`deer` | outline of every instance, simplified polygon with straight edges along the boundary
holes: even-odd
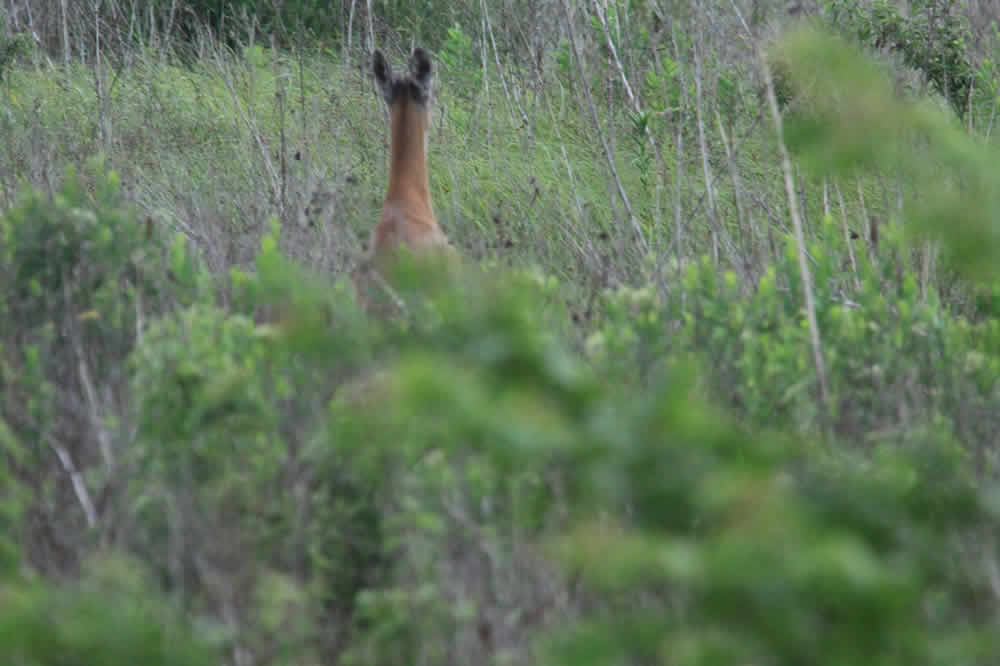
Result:
[[[387,187],[380,218],[372,232],[368,251],[352,274],[359,300],[365,308],[374,309],[371,288],[374,282],[380,282],[383,288],[389,287],[385,280],[385,272],[398,257],[398,250],[404,247],[415,255],[455,257],[456,253],[437,221],[433,208],[429,184],[427,160],[427,137],[430,124],[432,65],[429,53],[423,47],[415,47],[409,59],[409,71],[404,75],[395,75],[383,52],[377,49],[372,54],[372,71],[375,83],[389,111],[390,121],[390,161]]]

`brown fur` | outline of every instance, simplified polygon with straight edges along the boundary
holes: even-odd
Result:
[[[392,75],[391,68],[380,51],[375,51],[372,62],[374,78],[390,110],[390,133],[391,156],[388,186],[381,217],[373,230],[369,251],[352,275],[361,304],[372,308],[373,286],[385,287],[379,279],[400,247],[405,247],[418,255],[439,250],[451,255],[454,251],[437,222],[433,209],[429,187],[426,148],[426,136],[429,126],[430,83],[432,74],[429,54],[418,46],[411,55],[408,74],[401,77]]]

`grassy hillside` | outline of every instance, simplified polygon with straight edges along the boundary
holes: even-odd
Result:
[[[483,664],[487,663],[992,664],[998,656],[996,451],[1000,440],[1000,170],[993,138],[1000,78],[983,8],[913,0],[905,6],[840,0],[789,14],[767,4],[483,3],[447,9],[375,2],[372,18],[356,3],[259,8],[259,24],[212,3],[108,2],[87,9],[19,0],[0,10],[0,598],[0,653],[7,664],[173,664]],[[402,316],[378,321],[358,310],[348,279],[379,213],[388,173],[387,113],[371,82],[368,52],[373,41],[401,68],[414,41],[432,48],[436,72],[429,142],[432,200],[443,228],[467,260],[456,280],[409,261],[400,266]]]

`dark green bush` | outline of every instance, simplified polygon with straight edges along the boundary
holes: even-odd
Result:
[[[182,238],[169,247],[149,222],[141,222],[121,195],[116,172],[104,170],[97,160],[82,178],[70,170],[59,190],[52,196],[30,190],[0,221],[0,411],[4,433],[0,445],[11,458],[16,443],[18,450],[15,477],[33,490],[24,500],[28,513],[54,511],[53,499],[60,496],[69,506],[58,514],[72,540],[84,538],[82,529],[95,520],[96,506],[80,487],[69,493],[70,484],[58,486],[43,482],[51,469],[70,474],[100,459],[102,464],[94,467],[91,484],[111,491],[120,442],[122,387],[127,381],[126,358],[141,335],[147,319],[202,294],[197,262],[186,252]],[[45,533],[23,535],[26,542],[47,549]]]
[[[944,657],[980,659],[979,649],[996,658],[998,645],[983,643],[994,611],[969,615],[963,605],[966,594],[983,594],[985,575],[954,570],[944,543],[991,521],[989,507],[972,484],[962,451],[930,439],[916,451],[881,456],[864,464],[860,458],[827,456],[808,444],[762,430],[737,428],[703,403],[680,363],[667,361],[650,370],[643,387],[626,389],[569,352],[538,319],[522,313],[544,310],[523,282],[516,287],[498,283],[477,288],[467,279],[457,296],[442,297],[439,333],[453,344],[430,349],[421,340],[403,344],[391,367],[392,378],[374,401],[348,404],[336,412],[336,439],[358,442],[396,463],[394,487],[420,478],[425,492],[408,496],[420,512],[437,515],[435,496],[446,488],[483,489],[500,502],[493,517],[520,516],[524,528],[546,522],[563,509],[570,523],[544,540],[604,596],[644,599],[644,605],[586,616],[547,663],[606,663],[611,660],[709,662],[746,659],[767,663],[935,663]],[[365,655],[381,664],[412,650],[432,661],[431,647],[460,620],[443,614],[436,629],[429,622],[442,599],[415,581],[398,584],[389,597],[370,597],[373,626]],[[406,521],[397,527],[410,543],[433,524]],[[471,461],[486,460],[496,483],[484,485]],[[565,493],[558,497],[536,483],[554,473]],[[448,308],[449,300],[484,305],[461,310]],[[923,606],[933,600],[936,611],[928,618]]]
[[[234,610],[241,628],[230,640],[257,653],[323,654],[335,659],[349,630],[358,592],[369,586],[385,555],[378,503],[386,481],[354,454],[358,443],[326,437],[327,405],[342,376],[365,354],[363,344],[352,345],[353,309],[328,298],[331,292],[310,289],[311,280],[277,253],[274,235],[263,240],[255,273],[233,272],[231,294],[236,310],[263,312],[268,304],[281,303],[271,323],[257,325],[251,317],[201,303],[153,322],[134,354],[133,391],[138,432],[129,454],[136,480],[130,487],[131,548],[142,555],[169,589],[176,590],[187,608],[226,613],[225,601],[210,592],[214,584],[232,588],[240,599]],[[309,327],[322,327],[323,358],[316,357],[317,331]],[[341,334],[336,344],[331,336],[340,314]]]
[[[329,47],[342,45],[346,38],[351,9],[350,3],[332,3],[327,0],[287,0],[277,3],[272,0],[188,0],[184,12],[175,13],[175,24],[190,40],[202,26],[207,26],[224,40],[232,44],[244,42],[252,37],[273,36],[281,46],[319,43]],[[479,17],[475,6],[404,2],[386,0],[372,3],[373,21],[378,43],[395,42],[400,36],[408,42],[411,37],[435,51],[445,42],[447,33],[458,21],[466,25],[476,25]],[[161,26],[167,26],[173,4],[170,0],[142,0],[136,6],[141,16],[151,14],[160,18]],[[366,4],[359,1],[354,7],[353,26],[353,43],[360,45],[366,42],[367,29]]]
[[[1000,423],[988,414],[1000,398],[1000,339],[995,319],[973,323],[948,312],[933,293],[922,299],[915,270],[899,267],[905,250],[899,234],[886,233],[874,264],[861,244],[855,250],[859,268],[856,289],[853,275],[840,267],[849,260],[842,232],[828,219],[825,248],[813,252],[817,317],[824,333],[823,348],[830,387],[833,430],[842,439],[863,444],[872,432],[902,439],[932,424],[945,425],[972,450],[989,450],[996,441]],[[633,383],[664,358],[695,353],[706,363],[714,397],[761,426],[821,428],[825,415],[815,393],[815,368],[812,361],[794,245],[788,237],[784,260],[768,270],[753,294],[744,297],[734,274],[718,275],[707,259],[689,267],[682,288],[661,299],[648,290],[625,290],[609,295],[603,321],[589,340],[591,350],[617,364]]]
[[[976,68],[969,54],[968,43],[973,39],[963,12],[953,9],[954,3],[947,0],[911,0],[903,11],[896,3],[886,0],[864,3],[853,0],[834,0],[826,4],[826,10],[831,24],[846,33],[852,33],[861,43],[871,47],[900,53],[905,64],[920,72],[931,85],[945,98],[961,118],[970,111],[971,95],[977,73]]]
[[[307,33],[298,38],[309,37],[315,39],[339,41],[345,22],[341,13],[341,5],[319,0],[286,0],[277,4],[269,0],[191,0],[188,4],[192,16],[205,23],[225,37],[233,32],[244,38],[243,33],[249,25],[248,18],[254,19],[262,34],[272,34],[282,40],[291,40],[293,35],[303,30]],[[153,0],[165,5],[163,0]]]
[[[9,469],[20,461],[22,454],[22,446],[5,422],[0,419],[0,473],[0,536],[0,573],[0,578],[16,568],[20,561],[19,537],[23,534],[21,527],[21,503],[23,490],[14,475]]]
[[[4,663],[22,666],[64,666],[70,664],[107,665],[143,664],[147,666],[207,666],[218,663],[220,655],[206,637],[193,631],[190,624],[161,599],[159,592],[136,563],[105,554],[101,559],[90,564],[81,581],[57,585],[47,585],[39,581],[13,581],[0,575],[0,601],[4,609],[0,616],[0,658]]]

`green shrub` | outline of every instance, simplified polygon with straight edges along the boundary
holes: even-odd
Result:
[[[951,3],[934,0],[912,0],[904,12],[896,3],[878,0],[872,3],[862,3],[855,0],[833,0],[825,5],[830,23],[844,32],[853,33],[860,42],[870,47],[883,48],[900,53],[905,64],[920,72],[931,85],[945,98],[960,118],[970,111],[971,93],[977,73],[969,54],[968,44],[973,39],[964,13],[951,10]]]
[[[23,491],[17,479],[9,469],[20,460],[23,453],[22,446],[5,422],[0,419],[0,473],[0,536],[0,563],[0,578],[10,571],[16,570],[20,557],[19,538],[23,533],[21,525]]]
[[[222,31],[227,27],[231,30],[244,30],[247,26],[244,16],[255,17],[263,34],[270,33],[285,39],[303,29],[312,35],[320,37],[338,36],[343,24],[340,9],[320,0],[287,0],[279,4],[264,0],[196,0],[188,4],[193,14],[216,30]]]
[[[219,654],[205,636],[197,634],[176,610],[162,601],[158,592],[135,563],[121,558],[106,555],[91,564],[80,581],[58,585],[47,585],[39,581],[14,581],[0,577],[0,597],[4,610],[0,617],[0,657],[5,663],[23,666],[62,666],[68,664],[172,666],[207,666],[219,663]]]
[[[115,171],[107,171],[97,159],[83,178],[70,171],[53,197],[31,189],[0,220],[0,352],[0,448],[9,462],[17,458],[15,477],[33,490],[23,498],[26,510],[47,512],[62,489],[41,481],[49,472],[70,475],[99,460],[88,480],[91,488],[111,483],[120,441],[122,388],[127,378],[126,360],[148,318],[195,297],[204,288],[203,275],[181,239],[168,248],[149,222],[141,222],[123,198]],[[95,508],[84,484],[65,496],[70,505],[58,514],[75,541],[95,518]],[[25,533],[25,543],[46,543],[44,533]]]
[[[326,437],[327,405],[342,378],[365,352],[364,346],[350,344],[354,311],[329,300],[330,292],[309,289],[312,281],[278,254],[274,235],[263,240],[255,273],[232,272],[230,293],[236,313],[202,302],[152,322],[134,354],[133,389],[137,429],[130,456],[135,481],[130,485],[131,545],[169,588],[177,591],[186,607],[212,613],[228,612],[224,601],[210,592],[215,584],[241,590],[235,611],[241,630],[231,636],[232,644],[263,653],[327,655],[332,660],[343,648],[343,634],[326,630],[331,623],[348,633],[358,592],[369,585],[382,560],[384,547],[377,501],[386,482],[355,456],[356,444]],[[278,303],[274,322],[257,325],[249,314]],[[338,344],[330,345],[330,317],[343,313]],[[323,330],[325,359],[316,358],[316,329]]]
[[[864,57],[840,39],[812,29],[801,29],[786,36],[772,51],[786,70],[800,101],[786,121],[788,144],[814,177],[855,177],[862,174],[894,178],[913,193],[905,202],[902,213],[908,240],[941,239],[947,265],[964,277],[982,280],[999,276],[995,258],[1000,250],[1000,225],[996,224],[995,212],[1000,206],[996,150],[965,131],[955,118],[928,101],[906,99],[894,94],[885,70]]]
[[[986,576],[954,569],[946,543],[991,521],[989,505],[973,486],[963,451],[931,437],[913,451],[880,453],[868,462],[852,455],[828,456],[821,449],[763,430],[738,428],[702,403],[682,363],[666,361],[650,369],[641,390],[627,390],[570,352],[532,313],[543,309],[526,285],[495,277],[493,286],[464,286],[435,304],[442,317],[436,335],[451,344],[431,347],[420,340],[404,343],[388,369],[392,377],[376,400],[346,404],[335,412],[336,437],[395,462],[391,478],[410,519],[395,523],[400,542],[431,549],[426,566],[382,594],[372,591],[364,597],[373,623],[362,645],[368,662],[386,663],[405,654],[420,662],[434,660],[434,647],[468,621],[433,585],[435,553],[448,520],[416,517],[442,515],[436,499],[454,492],[493,498],[495,522],[510,519],[529,532],[541,523],[551,528],[542,541],[607,602],[564,635],[546,663],[606,663],[613,660],[716,662],[913,664],[997,656],[997,646],[986,641],[995,608],[969,614],[964,595],[985,593]],[[447,307],[451,299],[477,306],[460,310]],[[569,523],[551,522],[563,510]]]
[[[971,451],[986,451],[995,443],[1000,422],[990,414],[1000,392],[1000,339],[994,318],[974,323],[950,313],[933,292],[922,299],[915,270],[900,266],[905,250],[899,233],[885,233],[876,262],[870,262],[862,246],[855,249],[860,263],[856,289],[853,275],[839,267],[848,260],[842,233],[828,220],[825,248],[814,251],[815,294],[831,402],[831,414],[825,415],[813,389],[816,383],[793,239],[787,238],[784,259],[765,273],[754,293],[744,297],[734,274],[719,276],[707,258],[689,267],[682,286],[661,299],[648,290],[624,290],[607,295],[602,317],[588,343],[593,354],[615,363],[630,384],[640,385],[645,375],[665,359],[695,355],[702,360],[710,378],[713,397],[758,425],[818,432],[829,415],[838,438],[863,444],[875,435],[905,441],[910,432],[944,420]]]

